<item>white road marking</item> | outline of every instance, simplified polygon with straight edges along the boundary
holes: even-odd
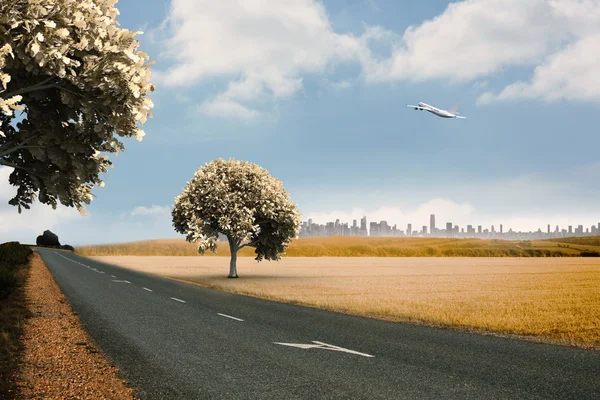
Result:
[[[217,313],[218,315],[232,319],[239,321],[243,321],[245,320],[241,319],[235,317],[220,313]]]
[[[78,261],[71,259],[70,258],[63,255],[59,253],[54,253],[70,261],[78,264],[87,268],[103,274],[105,272],[99,271]]]
[[[317,344],[306,344],[288,343],[272,342],[276,344],[304,349],[318,348],[322,349],[329,350],[344,352],[358,355],[366,357],[375,357],[375,356],[351,350],[317,341],[311,341]]]
[[[184,303],[186,303],[186,301],[176,298],[172,297],[170,298],[172,299],[179,302]]]
[[[112,275],[111,276],[112,278],[116,278],[116,276]]]
[[[152,292],[152,290],[148,288],[144,287],[142,288],[147,291]]]
[[[125,283],[129,284],[132,283],[126,280],[112,280],[113,282],[120,283]]]

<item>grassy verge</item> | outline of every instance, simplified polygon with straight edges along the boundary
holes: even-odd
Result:
[[[600,255],[600,237],[567,238],[558,240],[509,241],[501,240],[426,238],[389,238],[367,237],[320,237],[318,238],[305,238],[293,240],[285,255],[287,257],[455,257],[567,257],[591,255]],[[167,239],[80,247],[75,250],[78,254],[86,256],[116,256],[125,255],[148,256],[198,256],[195,245],[180,239]],[[230,256],[229,249],[226,243],[220,243],[215,256]],[[254,256],[254,248],[244,248],[238,253],[239,257]],[[212,256],[212,252],[205,255]]]
[[[0,399],[14,399],[14,377],[22,358],[22,345],[20,340],[25,322],[29,315],[25,302],[25,298],[23,288],[28,277],[29,271],[27,264],[32,253],[30,248],[13,242],[0,244]]]

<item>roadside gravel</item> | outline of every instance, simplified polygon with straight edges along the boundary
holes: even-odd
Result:
[[[24,327],[23,343],[24,347],[23,362],[17,378],[17,399],[138,399],[134,392],[119,375],[118,369],[102,354],[85,331],[79,319],[73,312],[38,253],[34,252],[31,263],[31,274],[25,289],[27,305],[32,315]]]

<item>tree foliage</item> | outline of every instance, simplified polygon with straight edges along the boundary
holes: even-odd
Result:
[[[17,186],[17,195],[8,203],[27,209],[37,196],[40,202],[56,207],[57,202],[83,210],[82,204],[89,204],[92,198],[91,189],[96,185],[103,186],[99,175],[112,165],[105,153],[117,153],[125,149],[118,137],[135,137],[141,141],[144,133],[137,124],[144,124],[153,105],[147,94],[155,89],[150,82],[149,55],[138,50],[139,42],[134,38],[139,33],[120,28],[116,19],[119,13],[115,6],[118,0],[0,0],[0,164],[15,168],[9,178],[11,184]]]
[[[206,164],[198,170],[176,199],[172,212],[173,224],[177,232],[187,235],[185,240],[197,243],[200,254],[208,250],[215,252],[219,233],[227,236],[231,249],[233,264],[235,269],[235,254],[242,248],[248,246],[255,248],[256,260],[279,260],[292,239],[298,236],[300,228],[300,215],[283,186],[282,182],[270,175],[266,170],[255,164],[243,161],[218,159]]]

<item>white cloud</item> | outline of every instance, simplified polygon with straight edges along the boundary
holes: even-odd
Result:
[[[364,73],[367,80],[372,81],[407,80],[420,81],[444,79],[455,82],[464,82],[494,75],[508,67],[523,66],[536,67],[531,82],[518,82],[508,86],[497,95],[486,91],[477,102],[483,105],[495,100],[504,100],[520,98],[554,100],[562,98],[573,100],[600,101],[600,81],[596,71],[599,65],[597,54],[600,44],[600,0],[472,0],[450,4],[442,14],[417,26],[409,27],[394,48],[392,58],[382,61],[366,60]]]
[[[130,216],[140,216],[161,217],[170,216],[171,212],[171,208],[170,207],[155,205],[149,207],[141,206],[136,207],[131,211]]]
[[[249,109],[237,102],[227,99],[216,99],[211,101],[207,101],[198,106],[198,110],[207,116],[225,118],[233,118],[248,121],[256,119],[260,114],[258,111]]]
[[[547,17],[551,9],[547,1],[539,0],[482,0],[451,3],[442,14],[417,26],[411,26],[405,31],[401,41],[396,46],[390,59],[382,63],[376,63],[367,70],[367,78],[374,80],[406,79],[415,80],[444,79],[465,81],[489,75],[498,71],[505,65],[526,65],[538,62],[554,43],[560,40],[561,36],[552,25],[552,19]]]
[[[37,236],[41,234],[45,230],[55,230],[57,226],[72,221],[81,220],[86,217],[81,216],[77,210],[59,205],[55,211],[49,206],[35,202],[29,210],[23,209],[20,215],[17,208],[8,204],[8,202],[16,193],[16,187],[9,184],[8,180],[9,176],[12,172],[12,168],[4,167],[0,167],[0,242],[15,240],[25,243],[34,243]],[[59,236],[62,244],[61,232],[55,231]]]
[[[279,1],[249,0],[225,0],[216,2],[208,0],[173,0],[167,25],[171,35],[166,44],[168,48],[167,54],[176,61],[175,66],[157,75],[166,86],[180,86],[189,85],[206,78],[221,76],[231,79],[228,88],[213,100],[209,100],[199,108],[209,115],[221,117],[240,117],[244,119],[255,116],[247,106],[239,103],[251,101],[263,95],[279,98],[294,95],[302,86],[302,75],[310,73],[321,73],[337,61],[357,58],[362,46],[354,36],[336,34],[333,30],[323,5],[315,0]]]
[[[551,55],[546,61],[535,69],[534,74],[529,82],[516,82],[506,87],[496,95],[490,92],[483,93],[478,99],[478,104],[484,105],[496,101],[519,99],[534,99],[538,98],[548,101],[553,101],[563,99],[589,101],[600,101],[600,76],[598,72],[600,65],[598,54],[600,47],[600,33],[582,39],[563,50]]]

